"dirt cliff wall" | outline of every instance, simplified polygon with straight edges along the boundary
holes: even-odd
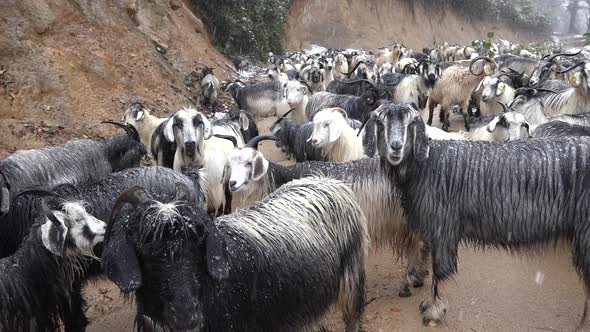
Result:
[[[475,39],[483,39],[489,30],[494,29],[500,37],[514,41],[529,41],[539,37],[526,32],[504,26],[495,22],[482,22],[463,17],[450,10],[439,11],[425,8],[419,3],[403,0],[293,0],[290,11],[286,29],[286,45],[288,49],[298,49],[314,44],[335,48],[355,47],[362,48],[374,48],[389,45],[393,42],[399,42],[416,49],[445,42],[466,44]]]

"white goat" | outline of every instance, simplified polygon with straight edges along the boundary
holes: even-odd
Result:
[[[326,157],[327,161],[348,161],[360,159],[365,157],[363,145],[362,136],[358,136],[355,130],[348,124],[345,110],[341,108],[336,107],[334,108],[327,108],[315,114],[313,121],[313,132],[307,142],[311,141],[312,145],[322,150],[322,154]]]

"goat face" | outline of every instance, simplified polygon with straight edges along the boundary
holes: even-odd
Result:
[[[202,163],[202,141],[210,138],[212,134],[211,124],[203,114],[193,109],[182,109],[175,114],[168,122],[164,130],[164,134],[168,140],[176,142],[178,148],[181,152],[184,159],[193,161],[197,163]]]
[[[475,90],[483,89],[482,91],[481,100],[487,103],[495,98],[500,96],[505,92],[506,84],[499,79],[500,78],[487,76],[480,83],[479,87]]]
[[[90,256],[94,256],[92,252],[95,246],[103,241],[106,229],[106,223],[96,218],[87,212],[84,203],[80,201],[61,202],[54,198],[43,200],[43,209],[45,221],[41,227],[41,236],[43,244],[49,251],[58,256],[62,256],[66,254],[70,256],[78,256],[83,255]]]
[[[282,84],[284,98],[286,98],[288,105],[292,108],[296,107],[302,102],[307,92],[307,87],[299,82],[293,81],[289,81]]]
[[[336,142],[342,133],[344,126],[348,126],[346,112],[340,108],[328,108],[316,113],[313,119],[313,131],[308,141],[311,141],[312,145],[319,148],[327,145]]]
[[[139,102],[133,102],[126,111],[124,116],[122,120],[124,124],[129,124],[136,128],[141,124],[147,112],[149,115],[149,111]]]
[[[380,157],[395,166],[400,164],[404,160],[413,155],[416,160],[421,161],[428,157],[428,138],[425,133],[425,125],[417,110],[412,105],[401,105],[390,103],[383,104],[371,115],[375,119],[377,134],[377,146]]]
[[[256,181],[261,179],[268,171],[269,163],[264,157],[261,152],[251,148],[243,148],[241,149],[235,149],[229,157],[230,176],[229,183],[229,189],[233,192],[243,191],[247,188],[250,181]]]
[[[508,112],[495,117],[487,126],[487,129],[489,133],[495,132],[496,137],[496,141],[502,142],[530,138],[529,125],[523,114],[512,112]]]
[[[205,211],[192,209],[187,202],[188,188],[180,190],[177,184],[177,196],[171,202],[163,203],[155,200],[141,188],[135,187],[121,194],[115,205],[103,252],[103,266],[108,277],[125,293],[135,291],[137,302],[141,304],[138,309],[137,322],[140,326],[149,320],[159,326],[173,330],[203,329],[203,311],[200,299],[202,277],[198,271],[203,271],[205,251],[203,241],[205,221],[211,222]]]
[[[529,80],[529,86],[535,87],[536,86],[546,80],[549,79],[552,73],[556,68],[557,70],[557,66],[555,63],[549,62],[535,69],[531,75],[530,79]]]

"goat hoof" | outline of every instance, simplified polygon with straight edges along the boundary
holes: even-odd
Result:
[[[424,300],[420,305],[420,309],[424,326],[429,326],[434,327],[440,325],[445,316],[447,311],[447,304],[440,299],[438,299],[432,303],[427,303],[426,304]]]
[[[398,294],[398,296],[404,298],[411,297],[412,295],[412,293],[408,285],[404,285],[400,290]]]
[[[423,317],[422,320],[423,325],[427,327],[436,327],[440,325],[441,323],[441,321],[439,320],[431,320],[425,317]]]

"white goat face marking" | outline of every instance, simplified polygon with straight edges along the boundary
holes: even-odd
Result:
[[[528,125],[523,114],[512,112],[508,112],[496,117],[488,124],[488,132],[495,132],[496,140],[499,141],[510,141],[514,140],[525,139],[529,137],[526,127]]]
[[[88,213],[81,202],[69,202],[64,204],[63,209],[70,230],[69,237],[72,239],[75,246],[82,254],[90,254],[95,245],[103,241],[107,225],[107,224]]]
[[[346,121],[340,112],[336,111],[333,109],[325,109],[315,114],[313,121],[314,125],[312,134],[308,141],[310,141],[316,147],[322,147],[335,142],[341,135],[343,127],[347,125]]]
[[[486,76],[482,82],[483,89],[482,94],[482,101],[487,102],[488,102],[493,99],[496,95],[496,87],[498,83],[498,79],[496,78],[492,78],[488,76]]]
[[[256,152],[253,148],[243,148],[241,149],[235,149],[228,159],[230,167],[231,175],[230,173],[229,186],[231,191],[236,192],[243,191],[252,178],[252,164],[254,156]]]
[[[306,87],[302,84],[298,82],[294,81],[289,81],[284,84],[284,95],[287,100],[287,103],[292,107],[299,105],[303,100],[304,96],[306,92]]]
[[[63,203],[62,210],[56,211],[52,211],[56,218],[60,221],[61,225],[57,226],[47,219],[45,223],[41,228],[43,242],[46,247],[55,254],[59,255],[63,254],[61,250],[66,249],[65,253],[82,254],[92,256],[92,250],[95,245],[103,241],[107,225],[102,221],[89,214],[81,201]],[[70,247],[68,248],[63,248],[63,242],[70,243]],[[69,239],[69,241],[64,240]]]

